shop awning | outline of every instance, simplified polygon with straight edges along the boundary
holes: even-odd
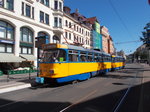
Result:
[[[20,62],[25,61],[23,58],[15,56],[14,54],[6,53],[0,53],[0,62],[4,62],[3,63],[7,62],[11,63],[12,62]]]
[[[19,56],[27,61],[36,61],[38,59],[33,55],[19,54],[21,55]]]

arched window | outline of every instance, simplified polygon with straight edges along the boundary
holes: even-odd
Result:
[[[41,36],[47,36],[49,40],[50,43],[51,38],[50,40],[50,35],[49,35],[46,33],[41,31],[41,32],[38,33],[38,37]]]
[[[21,37],[20,38],[21,42],[33,43],[33,33],[30,29],[26,27],[22,27],[21,30]]]
[[[13,40],[14,38],[14,27],[9,24],[6,22],[0,20],[0,38],[8,39]]]

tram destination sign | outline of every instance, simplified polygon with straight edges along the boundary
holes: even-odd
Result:
[[[55,47],[58,45],[54,44],[47,44],[42,46],[44,50],[51,49],[57,48]]]

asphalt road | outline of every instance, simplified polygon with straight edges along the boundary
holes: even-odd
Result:
[[[142,65],[138,64],[128,64],[125,69],[120,70],[113,72],[109,72],[107,75],[94,77],[88,80],[84,81],[74,84],[68,84],[56,86],[44,86],[36,88],[29,88],[2,94],[0,94],[0,112],[142,112],[141,109],[142,108],[141,103],[141,93],[142,95],[141,86],[143,74],[144,69]]]

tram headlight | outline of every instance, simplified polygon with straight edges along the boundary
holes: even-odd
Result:
[[[50,70],[50,74],[54,74],[54,70]]]

